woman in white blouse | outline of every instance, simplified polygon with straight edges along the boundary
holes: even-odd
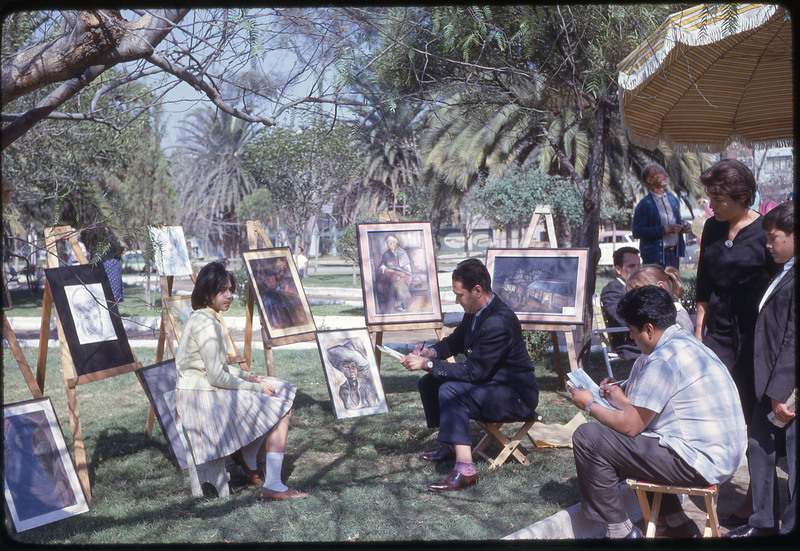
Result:
[[[308,495],[283,484],[280,477],[292,406],[296,390],[296,385],[271,377],[259,377],[252,373],[226,364],[227,350],[220,321],[222,313],[229,309],[235,287],[234,277],[220,262],[211,262],[199,271],[192,294],[192,312],[182,334],[176,356],[178,413],[188,435],[189,445],[197,464],[230,455],[239,463],[252,483],[262,485],[259,499],[270,500],[299,499]],[[266,467],[263,480],[257,470],[257,453],[263,445],[266,451]]]

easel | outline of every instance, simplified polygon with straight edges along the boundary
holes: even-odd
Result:
[[[376,362],[379,370],[381,366],[382,353],[378,347],[383,344],[383,333],[389,331],[407,331],[416,330],[433,329],[439,341],[444,338],[443,325],[443,321],[435,321],[431,322],[421,322],[410,324],[390,324],[369,325],[368,329],[374,341]],[[378,217],[379,221],[384,222],[398,222],[399,220],[395,211],[382,211]],[[452,357],[449,361],[455,361]]]
[[[565,380],[561,355],[558,343],[558,333],[563,332],[566,341],[568,360],[571,372],[579,368],[575,347],[573,331],[574,325],[545,324],[533,323],[521,323],[522,330],[537,330],[550,332],[551,339],[560,387],[565,388]],[[530,223],[520,244],[520,248],[531,248],[533,240],[533,235],[541,217],[544,216],[545,226],[550,248],[558,248],[553,217],[550,205],[536,205]]]
[[[272,350],[273,346],[303,342],[316,339],[313,332],[274,339],[270,339],[262,322],[261,331],[267,375],[275,378],[275,368]],[[246,310],[244,352],[244,361],[249,365],[251,360],[252,348],[253,320],[255,312],[255,295],[251,285],[248,285],[246,304]],[[248,250],[253,250],[258,248],[259,237],[265,248],[272,248],[273,245],[260,221],[247,220],[246,225],[246,231],[248,243]]]
[[[73,363],[59,316],[56,310],[56,324],[59,341],[60,354],[70,416],[70,422],[73,438],[73,444],[77,473],[88,504],[91,505],[91,489],[81,424],[79,415],[76,386],[100,379],[94,374],[76,376]],[[77,242],[77,232],[69,226],[45,228],[45,246],[47,254],[47,268],[57,268],[59,264],[57,245],[58,241],[66,239],[81,264],[88,264],[88,260],[81,250]],[[42,321],[40,335],[37,370],[37,384],[41,392],[44,387],[50,322],[53,303],[52,291],[45,279]],[[115,367],[107,371],[103,378],[134,371],[142,366],[134,357],[134,363]]]

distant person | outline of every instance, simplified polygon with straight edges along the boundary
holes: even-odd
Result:
[[[444,444],[441,449],[422,453],[420,459],[433,462],[455,460],[455,465],[443,480],[429,484],[426,488],[432,492],[458,491],[474,486],[479,479],[472,460],[470,420],[497,421],[528,419],[535,414],[539,393],[533,366],[522,336],[521,325],[514,312],[492,291],[490,274],[480,260],[472,258],[459,262],[452,275],[453,291],[465,314],[462,320],[452,333],[429,348],[419,345],[400,362],[410,371],[428,371],[417,383],[428,427],[439,427],[438,441]],[[461,354],[465,355],[464,361],[451,362],[446,359]]]
[[[77,255],[71,245],[67,241],[68,261],[69,265],[79,265],[80,263]],[[79,237],[75,239],[82,254],[88,261],[89,257],[88,252],[86,247]]]
[[[122,279],[122,275],[121,260],[122,256],[127,250],[117,237],[114,231],[109,226],[104,226],[95,230],[95,239],[94,246],[92,250],[93,254],[99,253],[100,260],[102,261],[110,283],[115,302],[118,303],[124,301],[124,287]]]
[[[605,523],[607,538],[634,538],[643,536],[628,517],[620,484],[626,477],[668,485],[705,487],[727,481],[739,466],[746,448],[745,425],[737,390],[727,369],[713,352],[675,324],[676,314],[672,296],[665,289],[648,285],[628,292],[619,303],[617,312],[626,323],[643,356],[633,365],[624,390],[609,377],[600,382],[600,393],[615,409],[607,408],[597,402],[589,390],[570,388],[573,403],[598,421],[581,424],[572,436],[581,507],[588,519]],[[664,516],[664,536],[674,538],[696,538],[700,536],[697,526],[684,513],[677,495],[667,494],[662,496],[661,511]]]
[[[219,262],[212,262],[203,267],[198,273],[191,299],[193,311],[183,331],[175,358],[178,375],[177,384],[177,410],[188,437],[188,442],[197,465],[230,455],[243,469],[250,483],[263,486],[258,497],[263,500],[284,500],[304,498],[308,495],[287,486],[280,480],[292,406],[296,392],[296,385],[271,377],[261,377],[226,363],[227,349],[220,321],[223,313],[229,309],[235,287],[235,277]],[[266,468],[263,479],[257,469],[257,453],[263,446],[266,452]]]
[[[794,208],[792,202],[786,202],[769,211],[763,218],[762,227],[768,237],[766,246],[775,262],[782,265],[782,269],[772,280],[760,301],[754,341],[754,357],[755,405],[749,427],[748,464],[752,490],[753,512],[744,524],[731,530],[726,536],[735,538],[772,535],[777,533],[784,535],[792,533],[795,525],[798,483],[797,478],[797,437],[796,406],[788,403],[791,397],[797,398],[796,361],[796,301],[794,275],[794,266],[796,253],[794,234]],[[785,453],[788,467],[788,502],[781,511],[776,468],[776,459]],[[770,415],[776,420],[771,422]]]
[[[604,317],[609,328],[626,327],[625,323],[616,313],[617,305],[626,292],[625,286],[629,276],[640,266],[639,250],[629,246],[616,249],[613,254],[613,266],[616,278],[610,281],[603,289],[601,293],[601,303]],[[627,360],[635,360],[641,353],[628,332],[615,332],[609,334],[611,344],[615,352],[621,357]]]
[[[295,256],[295,263],[298,271],[299,277],[302,281],[307,271],[309,259],[304,255],[304,250],[302,246],[297,246],[297,253]]]
[[[649,192],[635,207],[632,222],[632,233],[634,238],[639,239],[642,262],[646,264],[658,264],[663,267],[670,266],[680,269],[680,257],[685,256],[685,242],[683,234],[690,230],[690,224],[682,220],[680,213],[680,204],[678,198],[666,191],[669,184],[669,178],[665,169],[660,164],[650,164],[642,170],[641,180]]]
[[[665,269],[658,265],[654,264],[646,264],[639,267],[628,279],[626,285],[626,292],[645,285],[654,285],[665,289],[673,296],[674,302],[677,312],[676,322],[680,328],[694,335],[694,325],[689,314],[679,300],[684,292],[683,285],[679,271],[670,266]]]

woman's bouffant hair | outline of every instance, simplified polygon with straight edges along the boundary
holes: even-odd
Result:
[[[235,289],[235,279],[232,273],[226,270],[225,265],[219,262],[211,262],[201,268],[198,273],[193,291],[191,297],[191,302],[193,310],[198,310],[210,305],[213,298],[218,294],[224,290],[228,283]]]
[[[626,283],[626,289],[627,291],[647,285],[658,285],[660,282],[664,288],[675,298],[680,298],[683,294],[684,290],[682,281],[678,270],[671,266],[664,268],[656,264],[647,264],[639,267],[628,279]]]
[[[753,172],[743,163],[734,159],[723,159],[701,173],[700,178],[701,183],[705,186],[707,194],[726,194],[736,201],[744,201],[749,208],[755,201],[757,187]]]

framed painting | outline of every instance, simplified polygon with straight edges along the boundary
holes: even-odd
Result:
[[[335,418],[341,419],[389,412],[371,340],[367,328],[356,329],[323,331],[315,333]]]
[[[156,268],[160,276],[190,276],[194,273],[189,258],[188,251],[182,226],[148,226],[149,233],[153,247]]]
[[[21,532],[89,511],[89,507],[78,478],[75,466],[69,453],[60,426],[49,397],[4,405],[3,452],[4,495],[9,519],[16,532]]]
[[[54,303],[76,371],[78,384],[108,377],[135,370],[140,364],[136,363],[125,332],[106,272],[102,264],[92,265],[87,264],[47,269],[45,273],[53,298]]]
[[[191,303],[191,295],[175,295],[166,298],[165,301],[167,308],[169,318],[172,325],[176,342],[180,342],[183,329],[188,321],[190,315],[193,311]]]
[[[387,223],[367,223],[357,224],[358,244],[366,324],[372,325],[424,322],[441,322],[443,318],[431,226],[429,222],[391,222]]]
[[[521,323],[566,324],[584,324],[584,305],[588,249],[560,249],[533,248],[529,249],[488,249],[486,265],[492,279],[492,289],[517,315]]]
[[[165,361],[141,368],[136,373],[152,406],[159,424],[166,440],[172,461],[181,471],[188,467],[185,450],[176,428],[175,420],[164,396],[165,393],[176,390],[177,378],[175,359]]]
[[[312,313],[310,309],[289,247],[276,248],[251,250],[243,252],[243,259],[260,314],[262,323],[270,340],[279,342],[293,336],[313,333],[316,329]]]

